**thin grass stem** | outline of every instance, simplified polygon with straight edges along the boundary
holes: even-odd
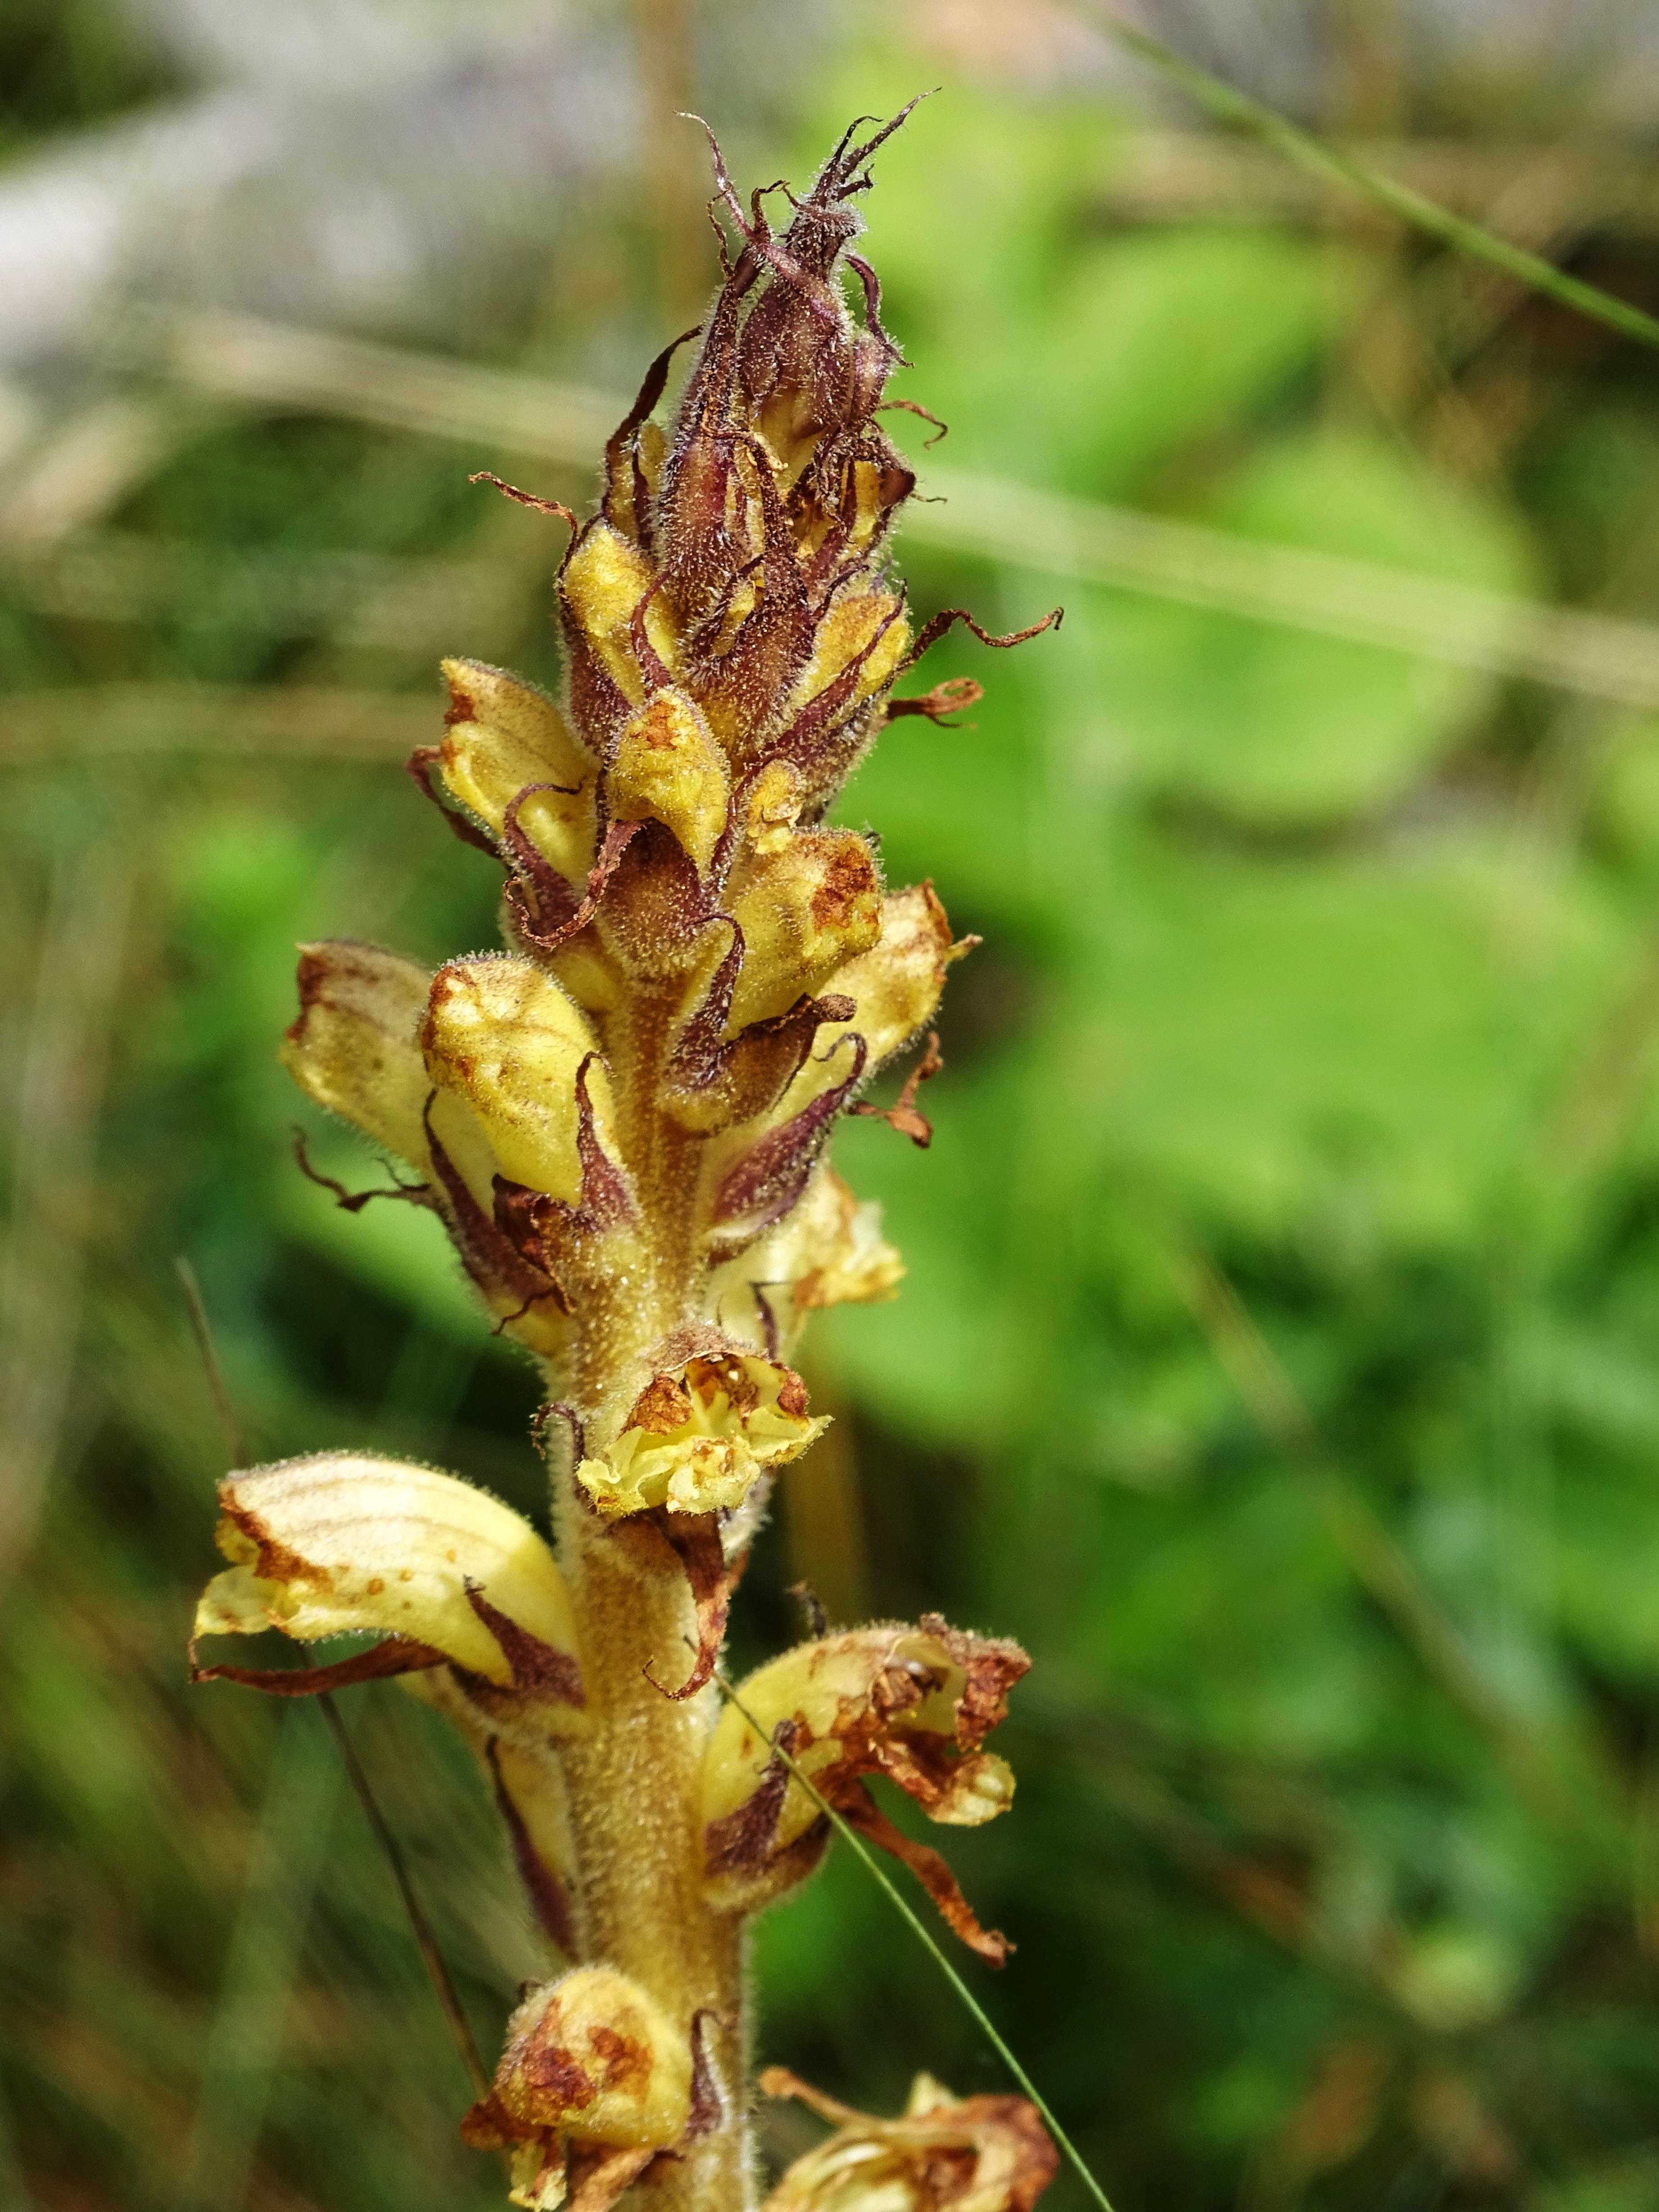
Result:
[[[477,2098],[488,2096],[490,2085],[476,2040],[398,1844],[379,1804],[371,1783],[331,1693],[325,1691],[315,1700],[337,1745],[351,1784],[394,1881],[433,1988]],[[241,1465],[246,1455],[241,1431],[228,1389],[198,1281],[189,1260],[180,1254],[174,1265],[233,1465]]]
[[[1659,350],[1659,320],[1600,288],[1583,281],[1367,165],[1199,66],[1150,34],[1101,9],[1088,5],[1085,11],[1112,39],[1188,95],[1218,122],[1263,141],[1302,169],[1345,185],[1457,252],[1497,269],[1520,283],[1639,343]]]
[[[189,1259],[182,1254],[174,1256],[174,1271],[180,1285],[192,1331],[233,1469],[245,1466],[248,1457],[246,1440],[231,1401],[194,1269]]]
[[[1023,2093],[1036,2107],[1054,2142],[1102,2212],[1115,2212],[1109,2197],[1004,2038],[925,1924],[857,1834],[819,1790],[782,1742],[773,1740],[773,1747],[787,1767],[856,1856],[933,1960],[958,1999]],[[766,1742],[768,1736],[726,1676],[717,1668],[713,1678],[720,1691]]]
[[[331,1693],[323,1692],[316,1701],[338,1747],[349,1777],[396,1884],[434,1991],[467,2072],[475,2096],[482,2100],[489,2094],[490,2081],[471,2027],[396,1839],[384,1817],[366,1771]]]

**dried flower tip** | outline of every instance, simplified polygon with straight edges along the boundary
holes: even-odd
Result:
[[[811,1797],[787,1769],[781,1746],[828,1801],[867,1837],[913,1867],[957,1933],[989,1960],[1000,1964],[1008,1948],[1003,1937],[981,1929],[941,1858],[893,1827],[869,1798],[862,1778],[884,1773],[941,1824],[977,1825],[1007,1809],[1014,1779],[1005,1761],[980,1749],[985,1735],[1005,1715],[1007,1690],[1030,1667],[1026,1656],[1012,1643],[968,1636],[929,1614],[918,1628],[892,1626],[854,1631],[799,1647],[750,1676],[720,1717],[704,1759],[702,1796],[705,1856],[713,1899],[727,1910],[753,1911],[809,1871],[822,1846],[822,1817]]]
[[[232,1565],[211,1581],[198,1607],[194,1635],[256,1634],[273,1628],[307,1643],[349,1631],[387,1630],[394,1640],[328,1668],[255,1672],[222,1666],[198,1670],[196,1679],[230,1678],[289,1694],[327,1688],[351,1680],[451,1662],[473,1696],[537,1715],[541,1726],[567,1731],[580,1724],[584,1696],[573,1615],[563,1578],[550,1548],[526,1521],[498,1501],[455,1477],[368,1455],[321,1454],[234,1474],[221,1484],[217,1545]]]
[[[901,1255],[881,1234],[882,1211],[878,1201],[860,1202],[842,1179],[828,1165],[820,1167],[807,1186],[805,1195],[763,1242],[726,1266],[716,1278],[712,1304],[721,1324],[733,1334],[759,1334],[771,1357],[787,1352],[810,1311],[842,1303],[877,1303],[893,1297],[906,1271]]]
[[[808,1416],[806,1389],[794,1371],[764,1358],[735,1353],[695,1357],[676,1370],[657,1375],[641,1395],[607,1457],[583,1459],[576,1474],[602,1514],[616,1518],[661,1506],[680,1515],[730,1511],[740,1506],[764,1470],[797,1458],[828,1425],[826,1418]]]
[[[927,2074],[917,2075],[903,2117],[887,2122],[859,2113],[813,2089],[785,2069],[769,2068],[761,2076],[761,2088],[770,2097],[794,2097],[838,2127],[836,2134],[791,2165],[768,2200],[763,2212],[1027,2212],[1058,2172],[1058,2154],[1033,2104],[1015,2095],[979,2095],[959,2100]]]

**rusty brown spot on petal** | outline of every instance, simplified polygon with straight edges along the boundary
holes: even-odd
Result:
[[[656,1374],[641,1394],[623,1425],[629,1429],[638,1429],[652,1434],[668,1435],[683,1426],[691,1415],[690,1395],[683,1383],[670,1374]]]
[[[259,1579],[326,1592],[334,1589],[334,1577],[328,1569],[307,1559],[274,1536],[257,1513],[240,1501],[236,1493],[236,1479],[234,1475],[219,1484],[218,1498],[225,1517],[257,1548],[257,1560],[252,1571]]]
[[[861,909],[879,894],[873,859],[863,840],[838,842],[811,902],[812,918],[820,929],[830,932],[844,929]]]
[[[549,2130],[536,2124],[520,2120],[507,2111],[493,2090],[471,2107],[459,2124],[461,2137],[472,2148],[488,2151],[501,2150],[514,2143],[532,2141],[549,2134]]]
[[[603,2063],[599,2087],[642,2098],[648,2089],[654,2062],[650,2045],[610,2027],[598,2023],[589,2029],[589,2042]]]
[[[771,1855],[790,1777],[783,1753],[794,1754],[799,1732],[795,1723],[787,1719],[779,1723],[773,1738],[775,1747],[758,1784],[734,1812],[706,1824],[703,1840],[706,1869],[710,1875],[747,1871],[763,1865]]]
[[[517,2055],[514,2069],[518,2080],[555,2108],[566,2112],[579,2112],[592,2102],[599,2093],[599,2087],[569,2049],[549,2038],[538,2037]]]

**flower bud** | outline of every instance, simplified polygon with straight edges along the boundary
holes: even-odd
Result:
[[[430,974],[417,963],[372,945],[344,939],[302,945],[298,972],[301,1012],[285,1036],[280,1057],[300,1085],[317,1103],[351,1121],[378,1144],[423,1172],[427,1158],[422,1115],[429,1086],[416,1042],[430,988]]]
[[[606,1457],[581,1460],[576,1475],[601,1513],[612,1519],[661,1506],[680,1515],[730,1511],[742,1504],[763,1470],[797,1458],[828,1425],[827,1418],[808,1417],[805,1388],[793,1370],[758,1357],[734,1352],[693,1358],[674,1371],[658,1374],[642,1392]]]
[[[779,1754],[780,1744],[825,1799],[871,1838],[912,1865],[957,1934],[998,1964],[1008,1948],[1003,1937],[981,1929],[941,1859],[893,1828],[869,1799],[861,1778],[880,1772],[894,1781],[937,1822],[976,1826],[1007,1808],[1014,1779],[1004,1761],[980,1749],[986,1734],[1005,1716],[1006,1692],[1030,1664],[1018,1645],[956,1632],[933,1614],[915,1628],[899,1625],[852,1631],[788,1651],[748,1679],[721,1714],[704,1758],[702,1790],[705,1856],[713,1899],[727,1910],[750,1910],[778,1893],[775,1868],[796,1880],[812,1863],[804,1849],[786,1858],[822,1820],[818,1807]]]
[[[684,2141],[692,2118],[693,2060],[689,2042],[640,1984],[610,1967],[581,1967],[528,1994],[509,2021],[507,2039],[490,2094],[472,2107],[462,2123],[462,2136],[475,2148],[508,2151],[512,2202],[533,2212],[555,2212],[568,2200],[582,2212],[605,2212],[659,2155]]]
[[[503,2109],[515,2120],[557,2130],[572,2141],[667,2149],[680,2141],[690,2118],[692,2061],[689,2040],[640,1984],[611,1968],[589,1966],[532,1991],[513,2015],[495,2079],[495,2094]]]
[[[768,2096],[796,2098],[838,2128],[836,2134],[790,2166],[767,2201],[763,2212],[1027,2212],[1058,2172],[1058,2154],[1035,2106],[1015,2094],[988,2094],[957,2100],[929,2075],[917,2075],[903,2117],[886,2122],[857,2112],[817,2091],[783,2068],[768,2068],[760,2086]]]
[[[220,1485],[219,1550],[233,1564],[210,1583],[198,1607],[194,1635],[255,1634],[273,1628],[306,1643],[349,1631],[386,1630],[394,1640],[332,1667],[257,1674],[227,1667],[198,1670],[196,1680],[228,1677],[284,1692],[304,1693],[345,1681],[452,1662],[475,1699],[514,1714],[534,1711],[542,1726],[569,1731],[586,1702],[572,1612],[563,1578],[549,1547],[523,1517],[469,1483],[426,1468],[365,1455],[320,1454],[234,1474]]]
[[[654,818],[670,829],[700,872],[705,874],[726,823],[729,777],[726,761],[699,711],[684,692],[660,690],[623,732],[606,781],[612,817],[619,822]]]
[[[559,586],[571,657],[572,704],[589,707],[587,716],[579,715],[589,729],[616,724],[617,706],[635,708],[644,703],[649,687],[641,670],[641,643],[671,672],[678,660],[678,639],[672,611],[663,593],[649,599],[656,576],[647,555],[603,520],[597,519],[580,533],[565,564]]]
[[[451,658],[441,663],[451,696],[447,734],[439,753],[439,770],[447,790],[500,840],[508,808],[517,798],[516,824],[549,862],[573,883],[583,881],[594,858],[596,761],[573,735],[556,705],[532,685],[480,663]]]
[[[799,709],[844,674],[852,678],[848,704],[857,705],[890,684],[911,640],[908,624],[900,617],[901,600],[890,593],[877,592],[841,598],[824,617],[815,635],[812,655],[799,676],[790,704]]]
[[[433,1124],[483,1206],[492,1204],[492,1174],[497,1170],[510,1181],[574,1204],[581,1195],[583,1165],[579,1147],[578,1073],[597,1051],[592,1023],[552,979],[527,961],[501,955],[451,962],[434,976],[420,1041],[428,1074],[443,1094],[434,1106]],[[599,1130],[607,1131],[611,1115],[610,1084],[596,1060],[587,1072],[587,1089]]]
[[[877,945],[882,930],[882,899],[874,855],[867,839],[849,831],[799,831],[779,849],[753,862],[734,878],[730,896],[730,910],[743,933],[746,951],[729,1018],[735,1028],[781,1013],[804,993],[811,993],[842,963]]]

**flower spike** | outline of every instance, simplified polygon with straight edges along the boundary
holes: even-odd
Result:
[[[457,836],[501,869],[501,950],[427,964],[349,941],[301,948],[299,1007],[282,1056],[314,1105],[349,1122],[392,1163],[385,1190],[437,1217],[493,1330],[538,1363],[560,1559],[522,1517],[453,1476],[355,1452],[238,1472],[223,1485],[219,1542],[228,1563],[198,1607],[198,1635],[377,1636],[308,1668],[195,1669],[287,1695],[394,1675],[458,1726],[474,1753],[538,1936],[569,1972],[526,1998],[467,2139],[507,2154],[513,2202],[534,2212],[602,2212],[637,2181],[686,2206],[750,2201],[741,1919],[800,1881],[823,1851],[829,1826],[791,1761],[845,1820],[913,1868],[956,1932],[991,1961],[1009,1947],[975,1919],[943,1858],[890,1824],[866,1786],[884,1775],[939,1824],[977,1823],[1006,1808],[1013,1777],[983,1743],[1027,1662],[1016,1646],[923,1620],[824,1635],[761,1668],[742,1689],[750,1719],[708,1695],[733,1592],[775,1480],[811,1481],[811,1446],[823,1429],[792,1362],[813,1312],[894,1296],[904,1263],[828,1158],[844,1115],[875,1113],[925,1146],[919,1087],[939,1070],[938,1013],[948,969],[966,952],[931,884],[889,885],[874,835],[834,824],[836,794],[890,720],[945,720],[980,696],[965,676],[896,700],[895,684],[958,621],[1000,649],[1057,624],[1060,614],[998,637],[958,609],[915,617],[891,550],[917,476],[890,434],[919,404],[886,396],[903,356],[860,241],[872,161],[916,105],[853,122],[804,192],[782,181],[741,193],[708,125],[722,282],[705,319],[659,349],[604,450],[598,498],[584,514],[479,471],[515,504],[568,526],[550,579],[565,668],[556,697],[479,660],[446,659],[443,727],[408,766]],[[872,2122],[815,2100],[842,2132],[785,2175],[773,2212],[1026,2212],[1050,2169],[1012,2100],[954,2100],[924,2084],[902,2121]],[[866,1085],[901,1054],[910,1066],[892,1106],[862,1103]],[[377,1193],[319,1176],[301,1165],[351,1213]],[[695,344],[677,403],[666,397],[677,352]]]

